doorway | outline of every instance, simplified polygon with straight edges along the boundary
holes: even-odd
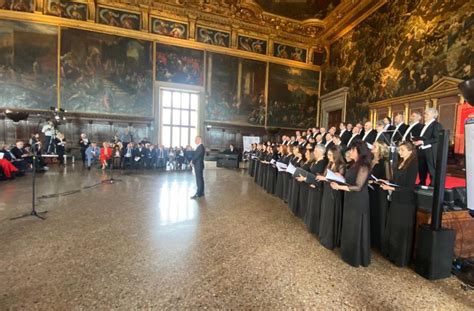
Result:
[[[328,129],[335,125],[336,129],[340,128],[339,127],[340,122],[342,121],[342,109],[337,109],[339,110],[329,111],[328,114]]]
[[[166,147],[185,147],[188,145],[194,146],[194,139],[198,131],[199,117],[198,113],[199,109],[199,92],[167,88],[160,88],[160,129],[159,134],[160,142]]]

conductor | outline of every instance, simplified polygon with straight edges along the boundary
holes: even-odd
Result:
[[[197,146],[192,159],[191,164],[194,168],[196,179],[197,190],[195,195],[190,198],[192,199],[197,199],[204,196],[204,180],[203,176],[204,164],[205,148],[202,143],[202,139],[201,136],[196,136],[195,143]]]

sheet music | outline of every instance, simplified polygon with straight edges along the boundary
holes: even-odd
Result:
[[[286,170],[286,172],[287,172],[293,175],[296,169],[296,167],[290,162]]]
[[[272,159],[270,162],[270,164],[275,164],[276,161],[274,160],[276,159]]]
[[[0,154],[0,159],[3,159],[4,155],[4,154],[2,151]]]
[[[329,169],[327,169],[326,178],[327,179],[331,181],[340,182],[338,183],[346,184],[346,181],[344,177],[337,175]]]
[[[284,163],[280,162],[276,162],[276,166],[279,172],[280,171],[286,171],[287,169],[287,165]]]
[[[367,142],[366,143],[367,145],[370,150],[371,150],[375,147],[373,145]]]

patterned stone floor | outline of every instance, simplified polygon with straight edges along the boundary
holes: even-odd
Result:
[[[26,310],[35,309],[49,310],[138,309],[309,309],[411,309],[470,310],[474,309],[474,295],[461,289],[460,283],[454,278],[431,282],[424,279],[408,268],[399,269],[377,254],[373,253],[372,264],[367,268],[352,268],[340,260],[339,255],[320,246],[316,238],[306,232],[303,225],[280,200],[265,193],[242,171],[211,169],[205,171],[206,197],[198,202],[189,199],[194,190],[194,176],[188,172],[135,172],[115,175],[122,180],[112,185],[99,183],[108,176],[99,171],[88,171],[78,166],[65,169],[55,168],[38,178],[38,210],[48,209],[46,221],[30,218],[13,221],[9,218],[27,211],[31,203],[31,175],[8,182],[0,182],[0,309]],[[55,193],[63,193],[58,197],[47,197]]]

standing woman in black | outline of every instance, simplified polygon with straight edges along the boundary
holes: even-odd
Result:
[[[284,171],[278,171],[277,175],[277,179],[275,187],[275,195],[280,198],[283,199],[283,190],[284,178],[286,177]],[[277,162],[282,163],[288,165],[289,161],[289,156],[287,150],[287,146],[285,145],[281,145],[278,147],[279,151],[279,158]]]
[[[265,166],[266,156],[267,158],[266,146],[264,145],[262,145],[258,163],[257,178],[257,184],[261,186],[263,185],[264,176]]]
[[[291,174],[285,171],[283,175],[283,198],[282,198],[285,203],[287,203],[289,199],[290,190],[292,178]],[[298,147],[294,147],[293,145],[288,145],[287,147],[288,155],[287,160],[288,158],[288,163],[286,164],[292,163],[292,162],[295,157],[293,150]]]
[[[320,215],[320,211],[322,191],[321,184],[320,182],[315,182],[309,185],[309,189],[305,215],[304,216],[304,222],[308,231],[312,233],[317,235],[319,231]],[[312,165],[310,170],[313,175],[318,176],[325,173],[324,172],[327,164],[327,160],[325,156],[326,152],[326,148],[321,144],[315,146],[313,153],[316,161]]]
[[[271,146],[266,146],[266,155],[263,161],[262,162],[262,177],[261,181],[260,186],[265,189],[266,188],[266,184],[268,172],[268,167],[270,162],[273,157],[272,148]]]
[[[385,230],[382,253],[390,260],[400,267],[406,266],[410,261],[412,254],[414,230],[415,230],[416,214],[415,195],[413,189],[415,185],[418,171],[418,164],[414,145],[409,142],[403,142],[399,148],[399,163],[393,167],[393,183],[400,187],[394,187],[382,184],[383,189],[391,192],[392,198],[387,219],[387,225]]]
[[[304,219],[306,212],[307,203],[309,190],[309,184],[305,183],[305,177],[301,176],[295,176],[295,178],[299,183],[299,189],[297,215],[299,218]],[[314,154],[311,145],[307,145],[305,153],[306,162],[302,165],[302,169],[308,172],[310,172],[312,166],[314,162]]]
[[[251,145],[251,149],[248,153],[248,162],[249,160],[248,174],[252,177],[254,177],[255,164],[255,160],[253,157],[255,156],[256,152],[256,145],[252,143]]]
[[[329,183],[325,182],[323,184],[323,189],[319,230],[320,244],[329,249],[333,249],[340,246],[340,242],[342,229],[343,211],[343,198],[344,192],[332,189]],[[333,146],[327,151],[328,162],[327,168],[336,174],[344,176],[346,165],[340,150],[337,146]],[[327,179],[323,176],[318,176],[317,181],[327,181]]]
[[[263,155],[262,155],[264,151],[262,143],[257,145],[257,150],[256,154],[254,172],[254,180],[257,184],[260,170],[261,162]]]
[[[388,210],[388,202],[387,198],[388,192],[380,187],[378,184],[373,182],[373,180],[369,180],[370,219],[371,246],[380,249],[385,229]],[[391,179],[391,172],[389,158],[389,149],[386,143],[376,141],[371,151],[372,155],[372,170],[371,174],[378,179],[388,180]]]
[[[298,209],[298,200],[300,183],[296,179],[291,176],[288,199],[288,205],[290,209],[294,214],[295,215],[297,215]],[[300,167],[303,165],[304,161],[303,153],[305,149],[302,147],[296,147],[293,149],[294,157],[290,163],[294,166],[296,167]]]
[[[277,148],[272,146],[273,147],[269,147],[271,151],[271,153],[270,151],[271,157],[269,161],[270,163],[267,166],[267,170],[265,184],[265,189],[267,193],[274,194],[277,175],[277,171],[276,166],[274,166],[276,162],[279,158],[279,154]],[[274,161],[273,163],[270,162]]]
[[[371,154],[365,142],[361,141],[357,141],[350,149],[350,157],[353,162],[347,171],[345,177],[347,185],[341,185],[331,181],[331,187],[335,190],[345,190],[344,197],[343,217],[341,239],[341,257],[344,261],[352,266],[357,267],[361,265],[367,267],[370,263],[371,258],[370,247],[370,223],[369,198],[367,186],[371,168]]]

